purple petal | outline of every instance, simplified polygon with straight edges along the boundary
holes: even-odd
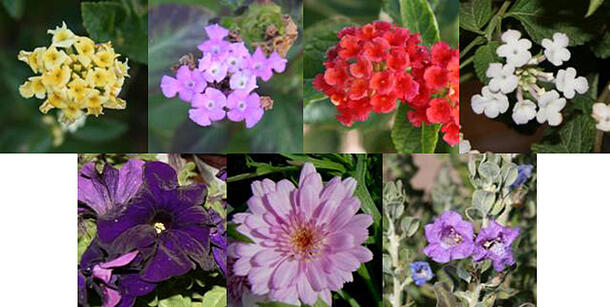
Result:
[[[210,40],[221,40],[225,38],[228,35],[229,31],[221,26],[217,24],[212,24],[214,25],[207,26],[206,25],[205,30]]]
[[[103,295],[102,302],[102,307],[114,307],[118,304],[121,299],[121,295],[118,291],[106,286],[102,285],[102,291]]]
[[[157,197],[160,196],[160,191],[172,189],[178,186],[178,182],[176,172],[170,165],[162,162],[154,161],[144,163],[143,173],[144,183],[150,192]]]
[[[111,261],[105,262],[100,264],[100,268],[107,269],[125,266],[135,259],[139,252],[140,251],[137,250],[130,252],[119,257]]]
[[[213,249],[212,247],[212,252],[215,260],[218,266],[221,270],[224,276],[225,275],[226,277],[227,271],[226,258],[226,254],[224,250],[219,248],[214,247]]]
[[[167,76],[164,75],[161,80],[161,84],[160,85],[163,95],[168,98],[172,98],[175,97],[178,92],[180,88],[177,79]]]
[[[119,176],[117,186],[113,197],[116,203],[122,204],[126,204],[128,200],[129,200],[137,194],[142,183],[142,166],[145,165],[143,161],[135,159],[130,159],[119,171]]]
[[[168,279],[174,276],[179,276],[185,274],[196,266],[181,251],[179,244],[170,239],[166,236],[161,238],[154,256],[149,260],[141,272],[141,276],[144,281],[153,282],[160,282]]]
[[[287,61],[287,60],[283,58],[275,51],[270,55],[270,56],[268,60],[269,65],[273,68],[273,70],[279,73],[282,73],[285,69]]]
[[[132,273],[128,274],[122,274],[119,278],[119,282],[122,294],[126,297],[134,297],[146,295],[153,291],[155,288],[156,284],[147,282],[141,279],[138,273]]]
[[[189,118],[194,122],[201,126],[209,126],[211,125],[211,121],[207,109],[203,108],[195,108],[189,110]]]

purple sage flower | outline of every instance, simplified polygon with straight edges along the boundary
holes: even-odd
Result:
[[[220,91],[213,88],[207,88],[204,94],[199,94],[194,97],[192,104],[193,108],[189,110],[189,117],[196,123],[202,126],[207,126],[211,125],[212,121],[217,121],[223,119],[227,112],[223,109],[226,105],[226,96]]]
[[[451,260],[463,259],[469,257],[473,251],[473,241],[474,237],[472,224],[463,220],[459,213],[452,211],[446,211],[432,223],[425,226],[425,235],[429,244],[424,248],[423,252],[434,261],[440,263],[445,263]]]
[[[494,268],[498,273],[504,270],[505,266],[509,266],[515,263],[512,252],[512,244],[519,235],[520,233],[520,228],[510,228],[501,225],[494,220],[491,220],[488,226],[481,229],[475,241],[474,245],[473,260],[478,261],[488,259],[492,260]]]
[[[411,264],[411,276],[415,284],[419,286],[423,285],[434,277],[434,274],[433,274],[429,264],[425,261],[417,261],[412,263]]]
[[[145,162],[131,158],[121,169],[116,169],[110,165],[106,164],[101,174],[96,170],[94,162],[88,163],[83,166],[78,177],[78,201],[82,203],[95,212],[98,217],[121,210],[128,201],[136,195],[139,190],[142,183],[142,167]]]
[[[188,66],[184,65],[178,69],[176,79],[168,76],[163,76],[161,82],[161,88],[165,97],[172,98],[178,93],[181,100],[189,103],[195,94],[200,93],[206,88],[207,84],[199,72],[190,70]]]
[[[146,162],[143,167],[143,188],[137,197],[133,199],[120,216],[108,219],[98,219],[98,236],[100,243],[112,246],[112,250],[138,250],[142,260],[141,269],[137,277],[146,282],[157,283],[175,276],[183,275],[199,266],[205,270],[210,270],[213,266],[209,254],[210,232],[208,215],[203,206],[207,191],[205,185],[196,184],[187,186],[179,186],[176,173],[172,167],[162,162]]]
[[[518,175],[514,182],[510,185],[510,189],[514,189],[524,184],[532,175],[532,173],[534,166],[529,164],[523,164],[518,166]]]
[[[232,121],[239,122],[245,119],[246,125],[247,128],[251,128],[262,119],[264,112],[260,104],[260,99],[259,95],[255,93],[249,94],[243,91],[233,91],[227,99],[227,106],[229,109],[226,116]]]
[[[369,214],[357,214],[360,208],[360,199],[353,195],[358,183],[352,178],[343,179],[336,177],[324,184],[320,175],[311,163],[305,163],[301,171],[298,188],[289,180],[285,179],[276,183],[268,179],[253,182],[251,187],[253,195],[248,201],[248,211],[234,215],[233,221],[240,224],[236,230],[252,239],[254,243],[234,242],[231,254],[238,258],[233,265],[233,274],[240,276],[247,276],[253,294],[267,296],[271,300],[296,305],[302,303],[312,305],[320,298],[331,306],[331,291],[339,291],[345,283],[353,280],[352,273],[358,269],[362,263],[370,261],[373,256],[370,250],[362,245],[368,237],[368,228],[373,222]]]

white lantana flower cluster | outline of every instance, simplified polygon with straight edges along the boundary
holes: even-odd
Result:
[[[540,46],[544,47],[544,53],[533,57],[529,49],[533,46],[531,41],[525,38],[521,38],[521,32],[514,30],[508,30],[501,35],[502,44],[496,50],[497,55],[505,59],[506,63],[491,63],[486,71],[486,75],[490,80],[488,85],[483,87],[481,94],[474,95],[471,100],[471,107],[476,114],[483,114],[490,118],[495,118],[509,109],[510,103],[507,95],[516,91],[517,101],[512,108],[512,120],[519,125],[526,124],[535,118],[539,124],[547,123],[552,126],[558,126],[563,120],[561,112],[566,104],[566,99],[573,99],[576,93],[583,94],[588,90],[588,83],[585,77],[577,77],[577,71],[572,67],[558,70],[556,74],[544,71],[537,65],[547,60],[555,66],[560,66],[570,59],[570,53],[568,49],[569,39],[567,35],[562,33],[555,33],[552,39],[543,39]],[[554,84],[555,89],[547,90],[538,83]],[[559,92],[563,94],[562,98]]]

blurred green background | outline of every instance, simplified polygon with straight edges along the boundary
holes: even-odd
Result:
[[[81,1],[72,0],[52,1],[20,0],[2,0],[0,6],[0,91],[5,99],[0,105],[0,152],[143,152],[147,150],[147,125],[145,80],[147,75],[147,65],[136,61],[132,55],[145,63],[146,53],[142,56],[138,53],[147,41],[135,39],[147,35],[136,24],[146,18],[146,0],[123,0],[107,1],[118,3],[123,7],[113,15],[112,34],[108,28],[104,37],[109,40],[121,30],[120,34],[130,38],[123,44],[113,40],[113,45],[118,53],[128,57],[131,77],[127,79],[119,96],[127,101],[127,108],[123,110],[104,109],[104,114],[97,118],[91,116],[87,118],[85,126],[74,133],[66,132],[61,146],[53,146],[52,125],[43,123],[43,117],[38,108],[43,101],[35,98],[25,99],[19,95],[18,88],[29,77],[34,75],[28,65],[16,59],[20,50],[32,51],[35,47],[50,46],[51,36],[46,31],[61,25],[63,20],[76,35],[90,36],[85,29],[81,15]],[[94,18],[104,18],[110,15],[95,11]],[[48,113],[56,115],[56,109]],[[54,121],[56,128],[58,124]]]
[[[328,99],[321,99],[316,91],[311,87],[311,82],[316,75],[323,72],[322,63],[327,49],[338,42],[336,35],[339,30],[348,25],[353,24],[362,25],[379,19],[388,21],[392,20],[386,8],[397,7],[397,0],[305,0],[304,9],[304,15],[305,39],[308,43],[305,49],[304,91],[305,103],[303,114],[304,124],[304,152],[395,152],[390,133],[394,114],[372,114],[366,122],[355,124],[351,127],[342,126],[335,118],[336,110]],[[459,1],[455,0],[428,0],[436,16],[442,40],[450,44],[453,48],[457,48],[459,23],[458,19]],[[437,151],[448,151],[450,147],[444,141],[438,141]]]
[[[261,121],[253,129],[246,129],[244,123],[235,123],[224,120],[207,127],[198,126],[188,118],[189,105],[178,98],[169,99],[163,96],[160,90],[160,80],[163,75],[173,75],[170,68],[182,56],[192,52],[197,58],[202,57],[197,45],[206,38],[204,28],[212,18],[230,16],[236,11],[243,11],[243,6],[253,1],[235,0],[150,0],[149,5],[149,56],[151,64],[148,83],[149,105],[149,143],[148,148],[151,152],[302,152],[302,79],[303,59],[302,20],[302,1],[294,0],[273,0],[282,7],[282,13],[290,15],[299,28],[299,38],[290,50],[287,56],[288,62],[285,73],[275,75],[266,83],[259,79],[257,92],[261,95],[270,96],[274,101],[273,109],[266,112]]]

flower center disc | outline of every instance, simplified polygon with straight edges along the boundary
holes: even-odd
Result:
[[[158,222],[153,225],[155,226],[153,226],[157,234],[159,234],[163,231],[166,230],[165,225],[163,223],[159,222]]]
[[[309,227],[305,226],[301,226],[296,229],[290,236],[290,240],[292,244],[294,250],[296,254],[304,258],[308,258],[317,254],[318,242],[320,241],[318,234],[314,230]]]

